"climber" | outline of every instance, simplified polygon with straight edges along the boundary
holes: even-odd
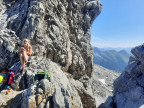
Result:
[[[28,39],[24,39],[23,43],[24,41],[24,47],[21,47],[20,50],[20,60],[22,65],[22,69],[24,72],[25,68],[25,63],[26,65],[29,59],[30,61],[30,59],[32,52],[32,45],[31,47],[30,43]]]

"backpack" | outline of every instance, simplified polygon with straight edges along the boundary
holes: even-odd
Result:
[[[48,79],[50,82],[50,75],[47,73],[43,71],[41,71],[36,74],[35,75],[33,78],[33,81],[37,81],[38,80],[39,81],[43,79]]]
[[[0,90],[1,90],[7,85],[9,78],[9,72],[2,71],[0,74],[1,78],[0,86]]]
[[[22,65],[20,61],[18,62],[16,62],[11,68],[10,67],[8,71],[13,72],[15,73],[13,74],[16,74],[22,71],[21,66],[22,68]]]
[[[14,76],[15,76],[14,72],[10,72],[9,74],[10,74],[8,82],[8,84],[10,84],[14,82]]]

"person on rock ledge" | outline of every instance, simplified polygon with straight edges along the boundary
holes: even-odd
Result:
[[[22,71],[26,70],[25,69],[25,64],[27,64],[27,62],[31,59],[32,49],[32,45],[31,47],[30,43],[28,39],[24,39],[23,41],[24,43],[24,47],[21,47],[20,50],[20,59],[22,66]]]

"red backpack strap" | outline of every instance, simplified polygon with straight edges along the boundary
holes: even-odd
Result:
[[[11,72],[9,79],[8,84],[10,84],[14,82],[14,75],[15,77],[14,72]]]

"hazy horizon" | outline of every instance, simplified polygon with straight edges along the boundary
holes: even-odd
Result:
[[[92,26],[91,31],[91,42],[92,46],[101,47],[99,48],[107,47],[111,47],[115,48],[119,47],[121,48],[134,47],[140,45],[144,43],[144,16],[143,11],[144,13],[144,8],[143,3],[144,5],[144,0],[136,0],[138,1],[130,0],[123,1],[119,0],[101,0],[103,7],[101,14],[97,17]]]
[[[103,47],[100,47],[100,46],[94,46],[92,45],[92,47],[97,47],[97,48],[113,48],[113,49],[116,49],[116,48],[127,49],[127,48],[133,48],[140,45],[137,45],[133,47],[113,47],[111,46],[111,47],[103,46]],[[141,45],[141,44],[140,44]]]
[[[118,52],[124,50],[128,53],[131,53],[131,49],[134,47],[131,48],[131,47],[124,48],[120,47],[103,47],[101,48],[96,46],[92,46],[93,48],[97,48],[104,51],[114,50]]]

